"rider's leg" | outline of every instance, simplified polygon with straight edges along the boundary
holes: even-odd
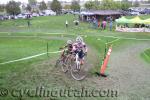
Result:
[[[79,54],[80,64],[83,65],[84,63],[84,58],[83,60],[84,56],[83,50],[82,50],[77,54]]]
[[[65,59],[65,52],[67,51],[64,50],[61,55],[62,60],[64,63]]]

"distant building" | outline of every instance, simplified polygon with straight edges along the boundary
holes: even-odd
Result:
[[[105,21],[107,17],[112,17],[114,21],[117,17],[118,18],[123,14],[121,12],[114,10],[93,10],[91,11],[84,11],[80,13],[80,20],[84,21],[88,21],[92,19],[93,17],[97,19],[98,20],[104,20],[105,18]]]

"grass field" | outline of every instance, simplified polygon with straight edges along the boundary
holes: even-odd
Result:
[[[150,49],[145,50],[141,55],[142,55],[142,56],[146,61],[150,63]]]
[[[6,88],[10,91],[14,89],[35,89],[36,87],[43,86],[47,89],[60,89],[67,88],[71,87],[76,89],[84,87],[91,89],[100,87],[106,84],[99,86],[99,81],[95,79],[94,72],[99,71],[100,65],[103,58],[105,49],[106,43],[113,44],[113,53],[121,52],[122,49],[131,45],[141,44],[150,44],[150,33],[123,33],[112,31],[112,32],[107,29],[103,31],[99,29],[92,29],[90,24],[81,22],[79,26],[74,26],[73,20],[78,16],[68,15],[63,15],[61,16],[48,16],[33,18],[31,20],[31,26],[27,28],[27,20],[20,19],[18,20],[9,20],[1,22],[0,23],[0,87]],[[5,64],[1,64],[8,61],[15,60],[23,58],[28,57],[47,52],[47,42],[48,44],[48,52],[58,51],[59,47],[63,46],[68,39],[72,39],[75,40],[75,37],[79,35],[83,36],[84,39],[88,46],[92,50],[89,54],[94,58],[89,59],[91,60],[90,64],[94,64],[89,72],[90,76],[85,80],[79,82],[74,80],[68,76],[66,77],[64,73],[61,73],[61,69],[55,69],[54,64],[55,66],[56,59],[59,57],[60,53],[54,54],[49,53],[49,57],[47,54],[31,59]],[[34,98],[36,97],[31,98],[25,95],[21,97],[14,97],[10,95],[6,97],[0,97],[0,100],[30,100],[28,99],[35,100],[52,100],[48,97],[40,97]],[[58,98],[54,97],[53,100],[85,100],[85,99],[89,100],[94,99],[92,100],[97,100],[112,99],[110,98],[106,98],[96,97],[98,98],[91,97],[85,98],[87,97],[81,98],[77,97],[67,98]],[[147,47],[143,47],[145,49],[137,55],[140,56],[140,61],[142,62],[146,61],[150,62],[149,58],[144,56],[142,52],[144,52],[146,55],[150,57],[150,51]],[[65,28],[65,22],[67,18],[69,24],[69,28]],[[107,72],[112,71],[109,67]],[[138,39],[147,39],[145,40],[136,40]],[[148,18],[148,16],[142,18]],[[129,58],[123,58],[124,60]],[[107,65],[111,67],[111,64]],[[140,55],[142,53],[142,58]],[[104,79],[100,81],[105,81]],[[115,100],[117,98],[112,98]],[[150,64],[146,62],[146,64]]]

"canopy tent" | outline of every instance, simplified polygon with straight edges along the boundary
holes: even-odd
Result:
[[[131,19],[128,19],[123,16],[124,17],[122,17],[118,19],[116,19],[116,22],[119,23],[127,23],[140,24],[150,24],[150,18],[145,20],[143,20],[137,16]]]
[[[124,16],[118,19],[116,19],[116,22],[119,23],[130,23],[130,20],[126,18]]]
[[[150,18],[145,20],[144,21],[145,24],[150,24]]]
[[[130,20],[130,23],[134,23],[137,24],[135,23],[139,24],[143,24],[144,22],[145,21],[141,19],[137,16],[132,19],[128,19]]]

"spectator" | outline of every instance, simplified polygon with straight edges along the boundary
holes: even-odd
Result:
[[[29,19],[27,22],[28,27],[30,27],[31,24]]]
[[[68,21],[66,19],[65,25],[66,23],[66,28],[68,28]]]
[[[113,23],[111,20],[109,24],[110,28],[110,31],[112,31]]]
[[[100,20],[98,20],[98,29],[100,26]]]
[[[74,22],[77,27],[79,25],[79,21],[77,20],[72,21]]]
[[[102,23],[103,23],[103,30],[107,29],[106,28],[106,21],[104,19]]]

